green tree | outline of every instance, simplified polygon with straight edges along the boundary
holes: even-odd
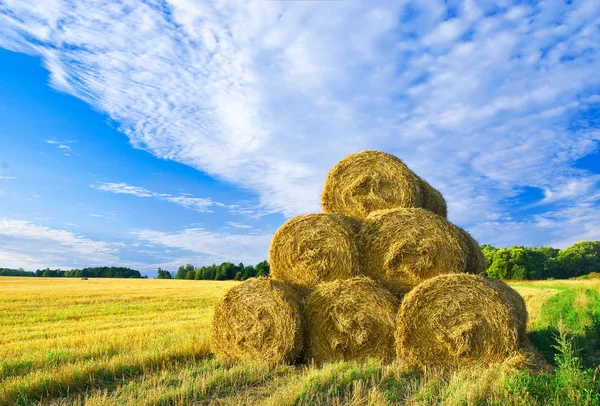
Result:
[[[494,256],[493,261],[489,268],[487,270],[487,275],[492,278],[501,279],[509,279],[510,273],[510,266],[511,254],[509,249],[505,248],[502,248],[497,250]]]
[[[488,244],[484,244],[480,246],[486,260],[486,268],[488,268],[492,265],[493,261],[494,258],[498,249]]]
[[[242,275],[242,280],[247,280],[245,279],[251,278],[256,276],[256,271],[254,267],[250,265],[250,266],[245,267],[243,272]]]
[[[204,280],[215,280],[216,278],[216,268],[214,264],[211,266],[206,267],[203,269],[202,278]]]
[[[256,265],[255,269],[256,271],[255,275],[258,277],[262,276],[266,277],[269,276],[270,272],[270,267],[267,261],[263,261]]]
[[[183,266],[179,266],[178,270],[175,276],[175,279],[186,279],[186,276],[187,272],[184,266],[182,265]]]
[[[557,256],[558,278],[566,278],[575,277],[588,274],[592,272],[600,272],[600,241],[583,241],[577,243],[570,247],[560,251]]]
[[[164,270],[159,267],[158,270],[158,279],[172,279],[172,275],[171,274],[168,270]]]
[[[196,275],[194,270],[191,270],[186,272],[186,278],[184,279],[191,280],[195,280],[195,275]]]
[[[227,280],[226,268],[222,266],[219,266],[217,270],[215,276],[215,280]]]

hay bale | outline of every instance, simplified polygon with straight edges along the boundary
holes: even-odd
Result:
[[[387,362],[392,361],[395,355],[394,342],[395,318],[398,307],[398,299],[370,278],[360,277],[347,280],[339,280],[318,285],[308,297],[305,304],[307,355],[308,359],[319,364],[326,361],[347,360],[361,360],[372,358]]]
[[[294,362],[299,356],[303,347],[303,335],[300,294],[288,284],[267,278],[252,278],[234,287],[216,304],[213,318],[210,342],[212,351],[217,358],[225,362],[249,361],[266,363],[272,365],[285,362]]]
[[[422,184],[421,188],[423,193],[423,208],[428,210],[445,218],[447,218],[447,207],[446,202],[442,194],[438,190],[434,188],[425,180],[421,179]]]
[[[416,208],[401,208],[378,211],[370,214],[364,221],[359,237],[360,243],[363,248],[363,261],[365,273],[385,282],[389,288],[396,292],[408,291],[422,281],[441,274],[467,272],[467,260],[470,252],[461,230],[443,218],[424,209]]]
[[[503,282],[480,276],[464,274],[438,276],[422,283],[404,297],[398,313],[396,328],[396,342],[398,358],[413,367],[424,367],[431,366],[452,367],[472,365],[477,363],[484,364],[508,361],[513,362],[524,350],[527,345],[525,330],[527,322],[527,314],[523,300],[516,292]]]
[[[275,234],[270,245],[269,254],[270,273],[273,278],[304,286],[312,287],[319,283],[339,279],[346,279],[361,275],[360,256],[357,241],[357,234],[360,228],[360,223],[356,220],[345,216],[334,214],[317,213],[295,217],[286,222]]]
[[[321,198],[323,212],[343,214],[361,219],[374,211],[399,207],[424,207],[446,217],[446,206],[442,196],[426,182],[421,179],[414,173],[399,159],[393,155],[378,151],[362,151],[345,157],[329,171]]]
[[[465,244],[468,249],[468,253],[466,267],[466,272],[474,274],[484,274],[486,270],[486,260],[478,242],[465,230],[459,227],[457,227],[461,234],[463,239],[463,243]]]

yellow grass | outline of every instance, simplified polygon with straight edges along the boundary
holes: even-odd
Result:
[[[475,367],[443,378],[434,374],[414,375],[397,363],[384,367],[375,360],[366,363],[338,362],[319,367],[303,365],[271,368],[243,363],[232,367],[222,365],[210,355],[208,343],[213,306],[236,282],[149,280],[26,278],[0,277],[0,405],[21,404],[67,405],[72,404],[100,405],[213,404],[258,404],[287,405],[332,404],[379,405],[401,402],[405,404],[520,404],[545,404],[526,393],[510,391],[503,384],[521,372],[509,368]],[[590,281],[563,282],[517,282],[516,289],[531,296],[528,305],[548,295],[548,291],[577,286],[600,290],[600,283]],[[573,388],[568,399],[581,400],[584,393]]]

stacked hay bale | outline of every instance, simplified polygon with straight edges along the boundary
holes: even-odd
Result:
[[[295,217],[286,222],[274,235],[269,251],[271,277],[247,281],[233,288],[216,306],[212,332],[213,353],[222,361],[260,361],[272,364],[304,360],[320,364],[327,361],[377,359],[386,362],[399,359],[414,367],[437,366],[455,366],[505,361],[519,355],[527,345],[525,334],[527,314],[521,297],[504,283],[484,278],[485,260],[477,242],[464,230],[448,221],[446,203],[441,193],[414,173],[398,157],[378,151],[363,151],[346,157],[331,169],[327,177],[322,196],[323,212]]]

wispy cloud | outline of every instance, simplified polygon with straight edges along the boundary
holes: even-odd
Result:
[[[226,223],[232,227],[242,229],[252,229],[253,227],[253,226],[246,224],[230,221]]]
[[[90,185],[90,187],[103,191],[118,194],[126,194],[144,198],[151,197],[155,198],[179,205],[185,208],[194,210],[200,212],[211,212],[210,207],[215,205],[218,203],[209,198],[205,198],[189,197],[186,193],[186,195],[175,196],[170,194],[158,193],[149,190],[142,187],[134,186],[124,183],[99,183]]]
[[[7,168],[0,168],[0,179],[6,180],[10,180],[19,179],[16,177],[7,175],[8,171]]]
[[[72,149],[68,144],[74,143],[78,141],[75,141],[71,140],[62,142],[51,139],[47,140],[44,141],[49,144],[56,145],[58,149],[63,151],[65,156],[71,156]]]
[[[0,218],[0,266],[33,269],[47,267],[67,269],[71,268],[98,265],[122,265],[126,264],[139,266],[140,264],[121,260],[118,256],[118,247],[114,244],[108,242],[98,241],[67,231],[59,230],[25,221],[6,218]]]
[[[247,263],[257,263],[266,259],[268,247],[272,236],[271,233],[236,234],[219,232],[213,232],[200,228],[190,228],[177,232],[169,233],[151,230],[142,230],[131,233],[140,240],[152,244],[184,251],[180,256],[189,257],[187,261],[197,264],[221,263],[227,261],[237,260]],[[178,258],[175,262],[183,260]]]
[[[511,226],[511,209],[504,202],[524,186],[538,188],[572,203],[578,194],[565,192],[574,181],[589,184],[590,173],[573,168],[573,162],[598,148],[600,132],[584,118],[600,110],[600,2],[541,2],[525,5],[514,0],[496,4],[466,0],[455,5],[428,1],[390,2],[240,2],[230,7],[196,1],[166,1],[160,8],[143,1],[98,8],[90,1],[5,0],[0,16],[0,46],[40,56],[51,74],[51,86],[80,98],[116,120],[134,145],[162,158],[175,160],[256,192],[261,207],[290,215],[318,210],[320,190],[328,169],[347,153],[363,149],[381,149],[396,154],[443,192],[448,200],[451,219],[474,230],[486,228],[490,220]],[[525,237],[515,231],[513,241],[524,241]],[[552,204],[541,215],[554,216]],[[557,216],[556,224],[567,224],[570,220]],[[597,204],[587,208],[598,216]],[[496,233],[489,242],[501,239]],[[582,193],[596,193],[593,187]]]
[[[90,185],[90,187],[103,191],[118,194],[124,194],[133,195],[139,197],[154,197],[159,195],[142,187],[133,186],[125,183],[99,183]]]

